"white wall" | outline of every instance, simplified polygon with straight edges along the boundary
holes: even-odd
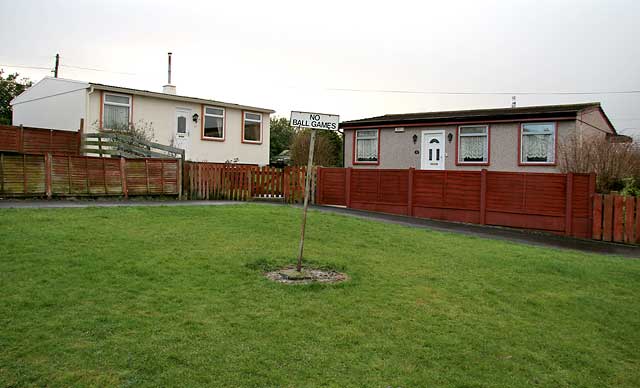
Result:
[[[12,101],[13,116],[12,125],[23,125],[29,127],[38,127],[74,131],[78,130],[80,123],[80,119],[85,117],[85,107],[88,84],[69,80],[50,78],[45,78],[30,88]]]
[[[201,104],[183,102],[145,96],[133,95],[132,114],[131,121],[135,124],[150,123],[153,128],[155,142],[169,145],[174,136],[176,127],[176,112],[178,108],[191,110],[190,117],[196,112],[199,117],[198,124],[189,119],[189,148],[187,152],[187,160],[197,161],[222,162],[238,158],[238,163],[265,165],[269,163],[269,145],[270,121],[268,113],[262,113],[263,120],[262,135],[263,139],[262,144],[256,144],[242,143],[242,111],[237,109],[225,108],[226,133],[224,141],[201,140],[202,108]],[[100,90],[95,90],[89,97],[89,108],[85,127],[89,133],[97,131],[100,121]]]

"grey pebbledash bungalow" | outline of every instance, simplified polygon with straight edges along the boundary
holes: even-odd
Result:
[[[342,122],[339,127],[344,130],[344,167],[398,169],[413,168],[427,170],[478,170],[484,168],[497,171],[558,172],[558,144],[572,134],[585,138],[593,136],[607,138],[613,141],[630,141],[630,138],[618,134],[599,103],[590,103],[509,108],[398,114],[394,114]]]

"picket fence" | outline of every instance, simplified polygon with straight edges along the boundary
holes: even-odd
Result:
[[[611,194],[603,195],[598,193],[594,196],[593,211],[594,209],[593,222],[592,238],[598,240],[637,244],[640,244],[640,199],[634,197]]]
[[[245,201],[258,198],[281,200],[290,203],[297,203],[302,201],[304,197],[304,186],[306,169],[302,167],[287,167],[282,169],[266,166],[224,164],[196,162],[186,162],[184,170],[184,194],[187,199],[201,199],[205,200],[214,199],[234,200]],[[311,198],[312,202],[315,191],[315,174],[312,174]]]

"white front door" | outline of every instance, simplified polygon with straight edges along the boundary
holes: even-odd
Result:
[[[444,131],[422,131],[421,162],[421,169],[426,170],[444,170],[445,165],[444,140]]]
[[[176,110],[175,128],[174,147],[179,148],[185,150],[185,159],[189,154],[188,146],[189,148],[189,129],[190,125],[189,125],[191,114],[191,110],[187,109],[182,109],[180,108]]]

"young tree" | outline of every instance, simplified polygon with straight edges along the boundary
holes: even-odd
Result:
[[[18,79],[19,75],[18,73],[10,74],[3,78],[4,71],[0,68],[0,124],[10,125],[12,121],[12,112],[10,104],[11,100],[23,92],[32,85],[32,82],[26,78]]]
[[[272,117],[270,121],[270,158],[278,155],[283,151],[289,149],[292,138],[295,132],[293,128],[291,127],[288,119],[284,117],[276,118],[278,117]]]
[[[317,130],[314,158],[314,165],[329,167],[341,166],[342,162],[342,140],[340,135],[334,131],[321,130]],[[299,130],[294,134],[291,144],[291,156],[292,164],[299,166],[306,166],[308,159],[310,130]]]

